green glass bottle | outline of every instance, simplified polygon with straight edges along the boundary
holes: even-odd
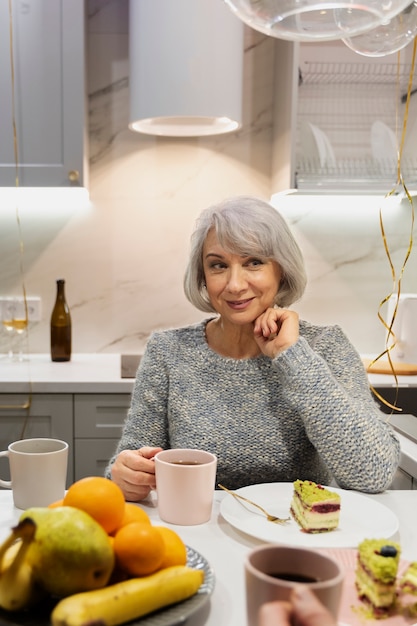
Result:
[[[72,332],[70,311],[65,296],[65,280],[59,279],[57,282],[57,292],[55,304],[52,312],[50,326],[51,360],[57,362],[62,362],[69,361],[71,357],[71,350]]]

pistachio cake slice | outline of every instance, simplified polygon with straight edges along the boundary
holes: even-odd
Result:
[[[358,545],[357,564],[355,574],[355,582],[359,598],[367,602],[375,616],[380,616],[389,611],[396,601],[396,580],[401,549],[399,544],[385,539],[365,539]]]
[[[331,531],[338,527],[339,523],[341,503],[341,499],[340,495],[323,486],[311,481],[296,480],[293,484],[294,489],[290,509],[291,514],[304,532],[311,533],[318,533]]]

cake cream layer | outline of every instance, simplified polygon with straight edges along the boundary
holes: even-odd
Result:
[[[339,522],[339,509],[328,512],[317,512],[312,508],[305,508],[298,497],[294,497],[291,504],[291,511],[297,522],[306,530],[330,530],[335,528]]]
[[[359,562],[356,574],[356,582],[359,598],[366,598],[375,608],[384,609],[389,608],[395,600],[395,580],[389,583],[383,583],[372,578],[367,571],[363,567]]]

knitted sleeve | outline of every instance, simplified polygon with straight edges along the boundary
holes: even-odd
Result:
[[[285,382],[285,393],[287,401],[302,418],[307,435],[339,485],[343,488],[354,489],[370,493],[382,491],[389,487],[399,463],[400,455],[399,441],[387,421],[387,417],[379,408],[370,391],[367,376],[359,355],[340,328],[336,327],[324,327],[311,346],[304,338],[274,359],[274,365],[281,373]]]
[[[141,360],[136,378],[129,409],[121,438],[118,443],[116,450],[105,471],[105,476],[110,477],[111,466],[120,452],[126,449],[136,450],[144,446],[159,446],[163,448],[169,447],[169,441],[167,417],[168,393],[168,375],[162,354],[156,336],[151,336],[144,355]]]

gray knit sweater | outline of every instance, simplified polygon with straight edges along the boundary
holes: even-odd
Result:
[[[184,328],[156,332],[151,336],[137,373],[132,399],[121,439],[106,471],[107,477],[117,454],[124,449],[136,449],[147,446],[203,448],[218,456],[217,481],[232,489],[253,483],[293,481],[297,479],[309,479],[326,485],[334,478],[340,487],[368,492],[379,492],[389,487],[398,464],[400,453],[399,442],[371,394],[366,374],[359,355],[338,326],[318,326],[300,321],[300,337],[295,344],[272,360],[265,356],[239,360],[222,356],[210,349],[205,338],[206,321]]]

